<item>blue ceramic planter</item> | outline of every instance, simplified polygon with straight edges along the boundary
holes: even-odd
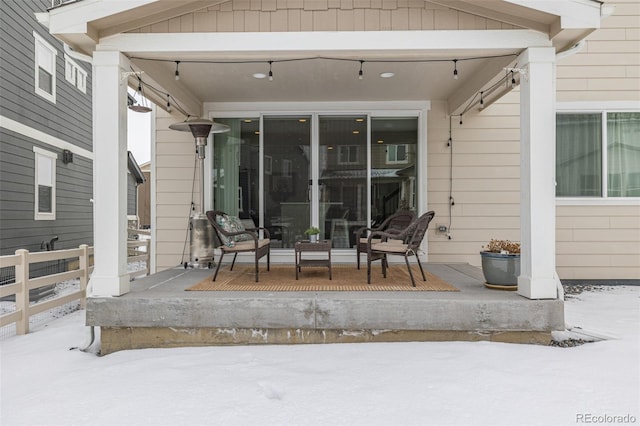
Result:
[[[506,286],[517,286],[517,278],[520,274],[520,254],[503,254],[484,251],[480,252],[482,261],[482,268],[485,279],[488,284]]]

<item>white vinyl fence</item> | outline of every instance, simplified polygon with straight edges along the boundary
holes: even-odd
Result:
[[[0,328],[15,324],[15,334],[21,335],[29,332],[30,318],[40,313],[77,301],[81,310],[86,304],[86,292],[90,275],[93,270],[93,257],[94,249],[85,244],[76,249],[59,250],[30,253],[28,250],[20,249],[14,255],[0,256],[0,268],[15,267],[15,282],[8,284],[0,285],[0,300],[6,300],[15,298],[15,302],[1,302],[14,304],[14,309],[0,311]],[[128,263],[136,262],[144,266],[140,268],[133,268],[132,277],[148,275],[149,271],[149,255],[150,239],[145,239],[128,241]],[[30,301],[30,292],[49,286],[74,280],[80,282],[78,286],[62,295],[58,295],[41,301]],[[74,269],[42,276],[35,278],[30,278],[30,268],[32,264],[50,261],[64,261]]]

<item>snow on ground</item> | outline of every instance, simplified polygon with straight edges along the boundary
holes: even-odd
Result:
[[[640,287],[610,287],[569,297],[565,305],[567,327],[606,336],[607,340],[567,348],[482,342],[376,343],[274,346],[246,346],[133,350],[101,356],[70,349],[86,341],[83,310],[57,319],[27,335],[11,337],[2,342],[0,424],[7,425],[459,425],[555,425],[640,423],[639,359]]]

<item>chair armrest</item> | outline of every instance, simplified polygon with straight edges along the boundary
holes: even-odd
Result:
[[[374,229],[375,228],[363,227],[358,229],[355,232],[356,237],[356,241],[359,241],[360,237],[361,239],[363,234],[364,233],[368,231],[373,231]]]
[[[375,231],[371,232],[368,238],[367,244],[370,245],[373,238],[376,237],[380,238],[383,242],[390,238],[395,239],[397,239],[398,236],[402,236],[402,232],[394,231],[389,232],[381,231]]]
[[[263,227],[257,227],[253,228],[246,228],[245,231],[249,231],[253,232],[257,235],[260,230],[262,230],[264,233],[265,239],[270,239],[270,233],[268,229]]]

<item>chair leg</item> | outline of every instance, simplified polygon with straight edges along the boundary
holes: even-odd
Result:
[[[235,264],[235,263],[237,256],[238,253],[235,253],[234,256],[230,269],[230,271],[232,271]]]
[[[271,246],[267,247],[267,271],[270,271],[270,247]]]
[[[385,278],[386,280],[387,274],[388,263],[387,260],[387,256],[385,253],[384,256],[381,260],[382,266],[382,270],[383,278]]]
[[[413,288],[414,287],[416,287],[415,281],[413,275],[409,262],[407,255],[405,253],[405,260],[408,270],[411,280]]]
[[[255,258],[255,279],[256,283],[259,282],[259,276],[258,255],[258,251],[256,251]]]
[[[213,277],[212,281],[215,281],[217,277],[218,272],[220,268],[224,254],[224,252],[221,252],[220,258],[219,258],[217,266]]]
[[[360,255],[361,251],[360,250],[359,243],[357,243],[357,269],[360,270]]]
[[[367,283],[370,284],[371,278],[371,260],[368,255],[367,258]]]
[[[427,281],[426,278],[423,268],[419,259],[419,257],[417,253],[416,252],[415,256],[420,269],[422,275],[423,281]]]

